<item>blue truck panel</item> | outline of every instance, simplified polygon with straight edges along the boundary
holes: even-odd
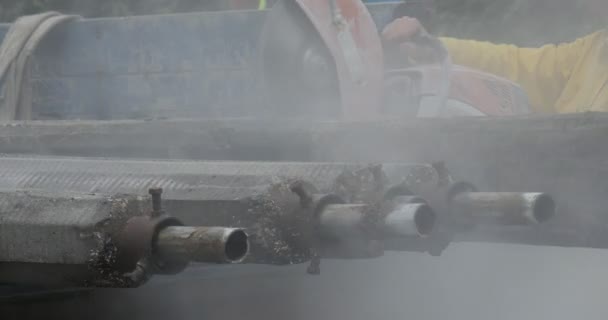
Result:
[[[159,117],[225,117],[254,115],[263,112],[264,98],[256,78],[257,46],[266,11],[228,11],[113,18],[87,19],[62,26],[53,31],[41,44],[34,57],[30,81],[33,89],[33,113],[37,118],[85,119],[113,119]],[[368,5],[377,24],[381,27],[389,21],[395,4],[384,3]],[[0,25],[0,37],[6,33],[9,25]]]

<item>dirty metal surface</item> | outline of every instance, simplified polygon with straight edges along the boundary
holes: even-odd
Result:
[[[129,120],[111,121],[42,121],[22,122],[0,125],[0,150],[4,153],[25,153],[76,156],[151,158],[181,158],[213,160],[254,160],[309,161],[313,155],[311,149],[313,128],[309,122],[289,122],[246,120],[225,120],[176,120],[148,121]]]
[[[59,191],[55,189],[46,191],[31,190],[25,191],[0,191],[0,283],[16,285],[28,285],[70,287],[136,287],[142,285],[154,274],[176,274],[183,270],[190,261],[206,262],[202,256],[183,254],[178,261],[167,257],[175,250],[181,250],[178,244],[159,253],[153,250],[154,243],[161,244],[155,237],[157,232],[169,226],[176,232],[186,230],[201,231],[204,227],[183,228],[180,221],[167,215],[147,216],[151,211],[149,199],[141,196],[125,195],[110,196]],[[210,246],[204,238],[191,239],[193,246]],[[218,232],[232,231],[236,229],[213,228]],[[246,241],[247,236],[243,233],[239,241]],[[239,258],[247,251],[241,247]]]
[[[121,223],[131,216],[147,213],[148,207],[147,203],[143,198],[134,196],[111,196],[61,192],[56,189],[20,191],[1,189],[0,194],[0,259],[5,262],[76,264],[87,264],[95,250],[99,250],[107,234],[115,232]]]
[[[454,176],[471,182],[483,190],[502,192],[547,192],[558,201],[558,211],[555,219],[546,224],[553,226],[574,226],[581,229],[573,235],[578,242],[605,247],[608,221],[603,209],[608,205],[606,183],[608,172],[604,169],[608,153],[602,147],[608,127],[608,114],[587,114],[491,119],[463,119],[375,122],[317,122],[289,121],[275,122],[259,120],[177,120],[155,121],[63,122],[55,123],[35,122],[0,127],[0,151],[63,155],[166,158],[182,158],[216,160],[308,161],[429,163],[443,161]]]
[[[373,203],[384,198],[384,193],[390,186],[389,174],[396,185],[407,179],[423,179],[430,184],[438,179],[431,165],[403,164],[388,164],[384,166],[369,166],[362,164],[330,163],[256,162],[222,162],[94,159],[55,157],[20,157],[4,155],[0,159],[0,188],[16,189],[59,190],[75,192],[94,192],[104,194],[122,193],[141,196],[152,186],[163,188],[164,210],[187,224],[246,228],[250,237],[251,253],[245,262],[280,264],[300,263],[309,260],[314,242],[313,220],[317,206],[305,204],[303,199],[320,194],[336,194],[346,201]],[[301,185],[306,195],[293,191],[296,184]]]
[[[17,189],[26,188],[83,192],[143,194],[152,186],[162,186],[165,190],[165,210],[190,225],[210,225],[232,227],[246,227],[251,236],[252,254],[247,262],[282,264],[304,262],[309,258],[310,239],[306,229],[310,222],[311,213],[300,205],[300,198],[291,192],[290,181],[305,180],[321,192],[340,195],[343,199],[357,203],[374,203],[384,196],[390,186],[405,182],[413,192],[421,191],[423,196],[433,195],[432,207],[445,216],[445,197],[436,189],[441,179],[435,166],[420,164],[384,164],[380,167],[341,163],[247,162],[233,162],[106,159],[1,155],[0,160],[0,187]],[[553,242],[531,241],[529,236],[516,237],[526,233],[535,233],[539,228],[526,228],[519,230],[507,228],[496,228],[496,239],[503,234],[501,241],[535,244],[549,244]],[[569,237],[560,242],[570,246],[585,245],[571,239],[571,235],[567,233]],[[379,177],[374,177],[374,168],[381,169]],[[459,230],[450,225],[444,225],[451,232]],[[552,236],[557,232],[554,228],[545,230]],[[518,231],[515,237],[508,230]],[[414,240],[411,248],[417,248]]]
[[[258,40],[267,11],[248,11],[210,12],[112,18],[86,19],[57,28],[43,41],[35,54],[30,83],[32,88],[34,117],[45,119],[121,119],[169,116],[201,116],[212,117],[254,115],[264,110],[260,82],[256,74],[255,65],[258,60]],[[369,6],[377,25],[383,26],[390,18],[395,4],[377,4]],[[5,34],[9,26],[4,24],[0,26],[0,39]]]
[[[368,168],[367,164],[345,163],[266,162],[207,161],[81,158],[37,156],[19,156],[4,154],[0,156],[0,188],[13,189],[37,189],[109,194],[125,193],[145,195],[151,187],[164,188],[164,199],[223,200],[230,200],[247,197],[266,187],[283,179],[304,180],[313,184],[319,191],[328,192],[334,188],[338,177],[347,173]],[[433,172],[431,165],[417,164],[384,164],[380,167],[391,183],[397,184],[404,181],[409,176],[425,170]]]
[[[90,257],[91,250],[97,248],[97,241],[95,233],[100,231],[97,226],[109,217],[110,211],[110,202],[104,203],[100,202],[98,197],[90,196],[83,196],[79,198],[59,198],[52,196],[38,195],[27,192],[1,192],[0,197],[0,259],[5,262],[57,263],[72,264],[84,264]]]

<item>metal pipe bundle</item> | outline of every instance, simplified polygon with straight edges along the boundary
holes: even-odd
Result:
[[[515,231],[509,241],[550,244],[591,243],[596,247],[608,247],[603,209],[608,204],[601,187],[608,176],[601,165],[606,157],[605,150],[591,147],[601,144],[607,116],[599,114],[573,114],[545,117],[494,119],[478,119],[474,118],[380,121],[350,123],[342,121],[318,122],[291,120],[280,121],[253,119],[181,119],[142,121],[64,121],[58,122],[38,121],[0,126],[0,149],[4,152],[16,152],[55,155],[148,158],[180,158],[214,160],[317,161],[415,162],[444,159],[455,173],[486,187],[488,191],[500,190],[509,191],[525,190],[547,192],[559,199],[559,217],[547,227],[531,228]],[[568,148],[574,139],[584,141],[581,148]],[[433,208],[438,213],[444,212],[433,203]],[[563,176],[564,168],[568,168],[570,174]]]
[[[310,196],[335,194],[341,203],[366,200],[369,204],[381,198],[388,184],[386,172],[400,180],[414,172],[433,169],[429,165],[397,164],[384,167],[335,163],[271,163],[117,160],[70,158],[2,156],[0,160],[0,188],[23,189],[61,190],[79,192],[97,192],[101,194],[122,193],[141,196],[150,185],[164,187],[165,208],[186,223],[193,225],[212,225],[230,227],[245,226],[250,237],[251,253],[245,262],[280,264],[289,264],[307,261],[314,255],[312,251],[318,236],[313,229],[315,205],[302,206],[303,195],[295,192],[292,187],[296,182],[307,186]],[[407,218],[408,210],[401,210],[389,216],[386,225],[375,225],[375,233],[393,234],[414,232],[411,225],[415,221],[405,221],[421,215],[417,212]],[[429,233],[429,225],[419,230],[421,234]],[[368,214],[379,213],[378,209],[370,209]],[[354,239],[342,239],[344,243]],[[406,231],[408,222],[410,230]]]
[[[223,226],[223,231],[211,229],[168,229],[156,238],[166,242],[158,245],[158,251],[178,262],[185,254],[218,262],[227,261],[230,253],[212,245],[200,250],[190,247],[192,239],[206,239],[213,234],[215,243],[229,244],[230,228],[244,227],[249,237],[250,253],[243,263],[290,264],[305,262],[315,257],[368,258],[381,255],[384,250],[414,251],[440,253],[454,237],[444,235],[459,232],[445,216],[465,217],[476,222],[483,221],[493,214],[490,209],[506,211],[520,209],[517,213],[506,216],[525,218],[529,207],[533,217],[548,218],[550,214],[535,215],[535,207],[512,205],[490,206],[468,189],[450,193],[452,198],[429,196],[443,201],[425,201],[428,194],[414,195],[410,190],[429,190],[433,193],[441,194],[440,182],[446,179],[435,166],[423,164],[410,164],[366,165],[342,163],[288,163],[171,161],[2,156],[0,162],[0,188],[17,189],[56,189],[74,192],[98,192],[102,194],[124,193],[140,197],[150,185],[165,187],[165,208],[185,223],[192,225]],[[169,249],[178,247],[174,254],[166,254]],[[547,206],[541,206],[546,211],[555,210]],[[536,201],[549,198],[541,195]]]

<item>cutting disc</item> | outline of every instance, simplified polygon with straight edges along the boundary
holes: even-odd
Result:
[[[343,118],[350,119],[368,119],[378,114],[381,96],[383,75],[382,48],[376,27],[365,6],[358,0],[283,0],[276,3],[268,15],[262,33],[260,49],[261,71],[272,112],[278,115]]]

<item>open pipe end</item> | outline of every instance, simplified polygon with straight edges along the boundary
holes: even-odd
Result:
[[[159,256],[164,257],[178,258],[187,261],[206,263],[231,263],[240,262],[247,254],[249,250],[248,236],[244,230],[239,228],[209,227],[201,226],[197,227],[181,226],[167,227],[160,231],[156,239],[156,251]]]
[[[248,237],[244,230],[238,229],[232,229],[227,235],[224,252],[226,260],[233,263],[239,262],[243,260],[247,254],[249,250],[249,246]]]
[[[548,195],[543,193],[533,194],[528,195],[529,199],[531,203],[531,208],[530,217],[534,222],[538,223],[542,223],[550,219],[555,215],[556,209],[556,205],[552,197]]]
[[[401,205],[387,216],[385,222],[386,229],[389,234],[397,236],[415,236],[424,237],[430,235],[434,227],[436,219],[436,216],[433,210],[426,204],[415,203],[413,204],[405,204]]]
[[[428,236],[432,231],[435,225],[436,220],[436,216],[433,210],[429,206],[425,204],[421,204],[416,211],[414,217],[414,221],[417,229],[420,236]]]

